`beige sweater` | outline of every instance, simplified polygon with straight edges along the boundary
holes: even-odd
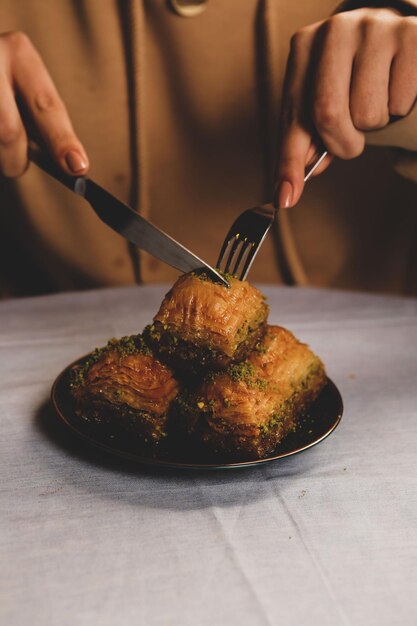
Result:
[[[328,16],[335,8],[335,0],[227,0],[208,0],[206,10],[198,17],[182,18],[169,9],[166,0],[53,0],[2,0],[0,7],[0,31],[25,30],[39,50],[58,87],[91,160],[91,176],[207,260],[214,263],[222,238],[235,216],[245,208],[271,199],[273,155],[279,139],[277,131],[280,92],[291,33],[300,27]],[[309,183],[298,207],[281,214],[279,225],[267,240],[253,267],[252,280],[322,285],[417,294],[417,186],[408,179],[417,179],[417,108],[407,118],[368,136],[368,144],[396,147],[395,166],[401,177],[394,171],[388,151],[371,147],[356,161],[334,163],[325,174]],[[172,280],[176,272],[157,260],[136,251],[99,221],[89,206],[33,166],[18,182],[0,181],[0,292],[4,295],[18,295],[101,286]]]

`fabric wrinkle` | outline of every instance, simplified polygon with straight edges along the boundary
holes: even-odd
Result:
[[[296,518],[292,512],[285,498],[279,489],[272,481],[268,481],[268,484],[276,495],[295,530],[314,568],[317,572],[329,597],[336,609],[344,625],[349,626],[351,623],[339,602],[328,576],[325,571],[319,559],[307,540],[303,531]]]
[[[275,626],[269,616],[262,600],[258,592],[255,584],[253,584],[249,575],[239,556],[239,551],[236,547],[232,539],[232,534],[227,528],[225,523],[218,514],[217,509],[218,507],[210,503],[210,500],[207,495],[207,491],[196,479],[195,482],[199,488],[203,501],[208,501],[210,504],[209,509],[220,531],[221,536],[224,542],[221,554],[214,565],[212,572],[202,592],[203,594],[210,590],[210,584],[228,553],[231,560],[235,565],[242,577],[243,582],[259,608],[259,614],[264,620],[265,626]],[[244,508],[243,502],[239,507],[232,530],[235,528],[238,522]]]

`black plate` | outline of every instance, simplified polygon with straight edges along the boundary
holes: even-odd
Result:
[[[260,460],[242,461],[230,459],[222,463],[220,459],[200,450],[190,449],[185,442],[176,442],[170,448],[147,454],[137,452],[129,439],[113,439],[102,436],[99,430],[93,431],[75,415],[73,401],[69,392],[70,371],[73,366],[83,362],[89,355],[67,366],[54,382],[51,393],[51,399],[57,415],[64,424],[81,438],[97,448],[122,458],[139,463],[170,468],[195,470],[243,468],[266,463],[287,457],[307,449],[319,443],[331,434],[340,422],[343,411],[343,403],[339,390],[329,378],[326,385],[307,414],[303,416],[296,431],[287,435],[270,456]]]

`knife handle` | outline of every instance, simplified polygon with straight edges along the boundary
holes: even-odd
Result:
[[[85,184],[86,180],[84,176],[71,176],[66,174],[47,153],[43,150],[34,142],[30,139],[28,146],[28,156],[29,160],[36,164],[39,168],[77,194],[84,196],[85,190]]]

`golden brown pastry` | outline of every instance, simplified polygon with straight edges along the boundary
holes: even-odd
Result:
[[[277,326],[269,326],[264,338],[244,362],[231,365],[224,371],[210,373],[196,393],[181,396],[177,403],[178,420],[184,419],[188,433],[215,452],[227,453],[238,459],[253,459],[265,457],[272,452],[287,433],[295,428],[298,418],[316,398],[326,382],[325,369],[319,358],[312,353],[308,346],[298,341],[290,331]]]
[[[179,385],[170,368],[158,360],[139,334],[118,340],[110,340],[106,347],[96,350],[84,365],[74,368],[71,390],[75,402],[77,416],[91,425],[98,425],[107,435],[114,436],[122,434],[132,435],[143,442],[157,444],[165,437],[170,406],[179,391]]]
[[[165,297],[152,325],[146,331],[150,341],[161,356],[181,367],[198,369],[199,367],[222,368],[245,358],[264,334],[268,312],[264,296],[246,281],[240,281],[233,277],[229,277],[230,289],[220,284],[214,283],[204,275],[187,274],[180,277]]]

